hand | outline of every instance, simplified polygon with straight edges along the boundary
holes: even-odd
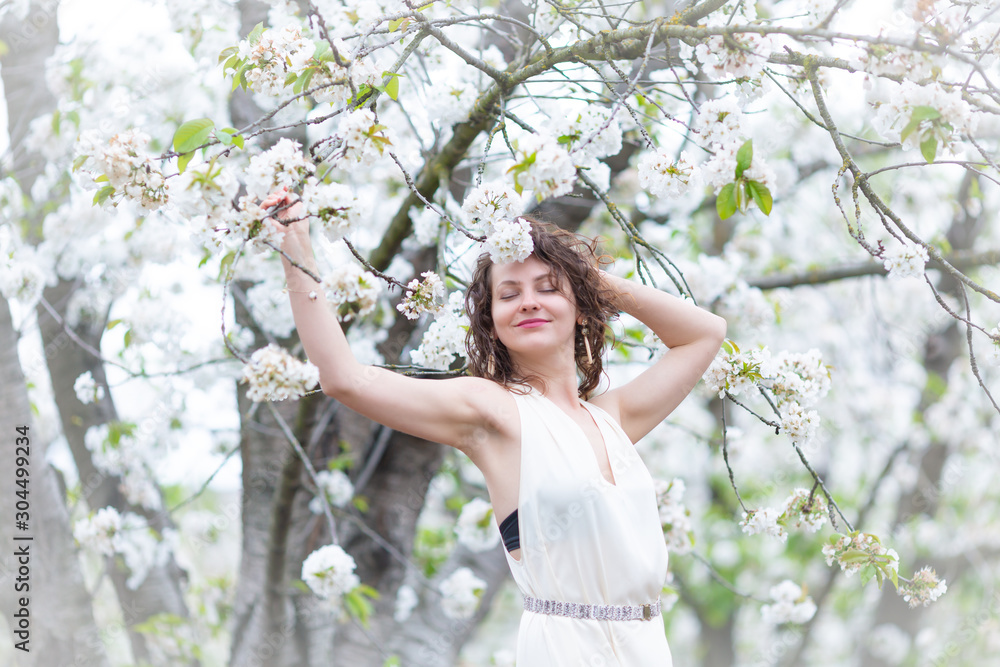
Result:
[[[286,186],[269,194],[259,205],[265,210],[275,208],[275,215],[263,218],[263,223],[283,235],[281,246],[282,251],[297,262],[306,266],[315,265],[309,235],[309,219],[305,212],[303,204],[294,193],[289,192]],[[289,268],[288,260],[283,256],[283,263]]]

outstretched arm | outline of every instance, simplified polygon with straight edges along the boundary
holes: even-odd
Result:
[[[603,280],[619,293],[621,309],[646,324],[669,349],[663,357],[633,380],[604,394],[595,402],[614,411],[627,435],[634,443],[657,425],[689,394],[715,357],[726,334],[726,320],[681,299],[649,286],[643,285],[602,272]]]
[[[498,414],[508,406],[506,392],[487,379],[466,377],[441,380],[431,380],[406,377],[385,369],[359,363],[354,356],[321,286],[288,258],[318,276],[318,270],[309,237],[308,218],[303,219],[302,204],[293,203],[293,196],[283,190],[272,194],[261,203],[264,208],[279,204],[291,204],[286,211],[278,214],[279,219],[294,221],[284,227],[270,218],[264,222],[284,232],[281,250],[289,296],[297,331],[309,360],[318,367],[322,391],[353,410],[387,426],[430,440],[454,446],[468,453],[473,444],[484,442],[483,434],[497,431],[497,424],[509,423],[510,415]]]

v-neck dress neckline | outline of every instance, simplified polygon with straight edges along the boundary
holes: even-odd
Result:
[[[566,419],[570,422],[580,435],[583,442],[587,444],[598,476],[603,483],[612,488],[617,488],[619,479],[614,467],[613,459],[609,448],[610,436],[603,421],[610,418],[603,410],[577,397],[578,403],[584,407],[597,428],[601,437],[603,450],[608,461],[614,482],[609,481],[604,475],[600,465],[598,456],[593,447],[587,434],[575,419],[553,401],[540,392],[533,390],[538,395],[546,401]],[[602,415],[595,413],[595,409],[605,413]]]

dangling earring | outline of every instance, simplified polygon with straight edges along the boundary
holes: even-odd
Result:
[[[584,323],[581,333],[583,337],[584,342],[587,355],[587,360],[588,366],[593,364],[593,360],[588,336],[589,332],[588,326]]]
[[[492,351],[490,351],[489,356],[487,360],[487,374],[489,377],[493,377],[495,373],[495,364],[494,355]]]

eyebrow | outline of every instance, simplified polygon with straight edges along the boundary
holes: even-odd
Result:
[[[532,282],[536,283],[546,279],[553,280],[555,279],[554,273],[549,273],[537,275]],[[515,285],[521,284],[521,281],[510,279],[506,279],[497,284],[496,287],[498,288],[508,284]]]

